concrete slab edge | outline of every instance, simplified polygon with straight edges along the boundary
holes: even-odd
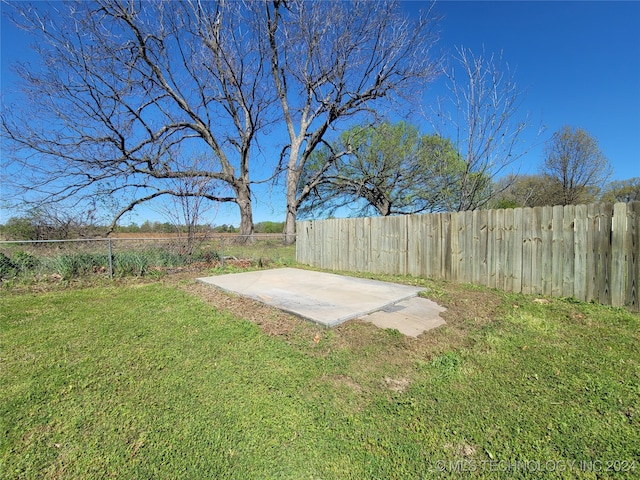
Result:
[[[408,299],[416,297],[421,292],[415,292],[386,303],[379,307],[362,312],[359,312],[341,317],[332,322],[328,323],[322,322],[292,310],[288,309],[285,307],[273,307],[315,324],[329,328],[334,327],[350,320],[362,317],[383,310],[388,307]],[[236,296],[244,296],[260,303],[267,305],[269,305],[260,298],[249,295],[239,295],[238,293],[215,284],[207,282],[204,278],[196,278],[196,281],[218,289],[226,293]]]
[[[379,307],[362,312],[358,312],[354,314],[344,316],[337,319],[333,322],[326,325],[329,327],[333,327],[345,322],[351,320],[365,316],[376,312],[381,311],[388,307],[396,304],[408,299],[418,296],[419,291],[415,293],[412,293],[405,296],[386,303]]]
[[[241,295],[234,291],[220,286],[216,284],[208,282],[203,278],[197,278],[196,281],[212,287],[224,292],[232,295],[238,297],[242,297],[249,298],[253,300],[262,304],[272,306],[272,307],[290,314],[309,322],[329,328],[334,325],[321,322],[284,307],[277,307],[269,304],[265,302],[260,298],[255,296],[245,294]]]

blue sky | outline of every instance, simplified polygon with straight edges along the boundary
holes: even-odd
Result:
[[[547,128],[523,160],[522,172],[535,173],[543,160],[543,143],[564,125],[583,128],[598,139],[600,147],[611,162],[614,170],[613,180],[640,176],[640,27],[640,2],[531,2],[441,1],[436,6],[437,13],[444,16],[440,24],[440,40],[436,49],[453,53],[455,46],[464,46],[476,52],[503,53],[503,58],[515,72],[515,78],[520,88],[528,92],[521,112],[529,114],[534,125],[542,124]],[[254,221],[284,221],[284,186],[270,188],[255,185]],[[28,55],[27,40],[2,17],[2,88],[10,86],[13,79],[8,67],[11,62]],[[231,204],[214,209],[208,221],[215,224],[240,223],[236,206]],[[164,221],[156,209],[138,209],[121,223],[142,222],[146,219]],[[429,104],[442,89],[442,81],[437,81],[425,92],[424,101]],[[403,2],[403,6],[411,15],[428,6],[427,2]],[[423,119],[423,132],[429,133],[428,122]],[[3,212],[0,222],[5,221],[8,214]]]
[[[445,1],[437,4],[437,9],[443,16],[440,44],[443,49],[462,45],[476,51],[503,52],[503,57],[516,72],[516,82],[528,92],[523,108],[529,112],[533,120],[541,121],[547,129],[539,139],[543,142],[564,125],[583,128],[598,139],[600,147],[614,167],[614,179],[625,179],[640,175],[640,2],[467,2]],[[526,156],[524,168],[535,171],[543,160],[543,149],[541,144]],[[414,8],[422,2],[408,2]]]

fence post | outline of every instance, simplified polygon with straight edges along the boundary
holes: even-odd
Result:
[[[222,237],[219,237],[220,243],[220,258],[221,266],[224,270],[224,237],[220,236]]]
[[[114,275],[113,264],[112,245],[112,241],[110,237],[108,240],[108,248],[109,266],[110,278],[113,279]]]

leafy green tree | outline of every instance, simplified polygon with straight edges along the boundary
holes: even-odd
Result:
[[[597,193],[611,175],[612,171],[609,161],[599,147],[597,140],[584,130],[580,128],[573,129],[567,125],[556,132],[547,144],[545,150],[545,161],[541,172],[552,179],[559,194],[555,204],[566,205],[572,205],[591,202],[597,197]]]
[[[140,232],[144,233],[148,233],[153,231],[153,227],[152,223],[148,220],[145,220],[142,224],[139,229]]]
[[[601,196],[601,200],[608,202],[625,202],[640,201],[640,176],[620,181],[615,181],[608,183]]]
[[[284,226],[284,222],[263,221],[258,223],[254,225],[254,232],[257,233],[271,234],[276,233],[282,233]]]
[[[416,127],[403,122],[392,124],[387,122],[378,125],[360,126],[353,127],[343,133],[337,143],[317,151],[308,163],[300,184],[300,189],[312,182],[309,178],[315,178],[315,187],[308,196],[299,212],[301,216],[331,215],[343,207],[351,208],[356,215],[377,214],[382,216],[451,210],[457,202],[465,166],[464,162],[448,140],[437,136],[420,135]],[[322,170],[328,163],[326,159],[337,151],[347,152],[331,163],[329,167]],[[489,187],[489,181],[484,181],[485,186]]]
[[[8,240],[38,240],[39,232],[38,228],[30,218],[18,217],[11,217],[2,228],[2,235]]]

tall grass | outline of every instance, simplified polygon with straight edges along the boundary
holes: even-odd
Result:
[[[279,240],[272,239],[243,242],[232,238],[200,244],[191,251],[175,240],[169,243],[160,240],[150,241],[114,240],[112,259],[113,273],[116,277],[156,275],[170,269],[187,266],[196,263],[213,265],[229,259],[243,259],[260,266],[276,263],[290,264],[295,258],[295,246],[283,246]],[[64,280],[95,274],[109,275],[110,266],[106,243],[102,242],[75,242],[68,244],[30,244],[30,251],[21,250],[23,245],[3,245],[0,254],[0,281],[27,279],[49,275],[58,276]]]

